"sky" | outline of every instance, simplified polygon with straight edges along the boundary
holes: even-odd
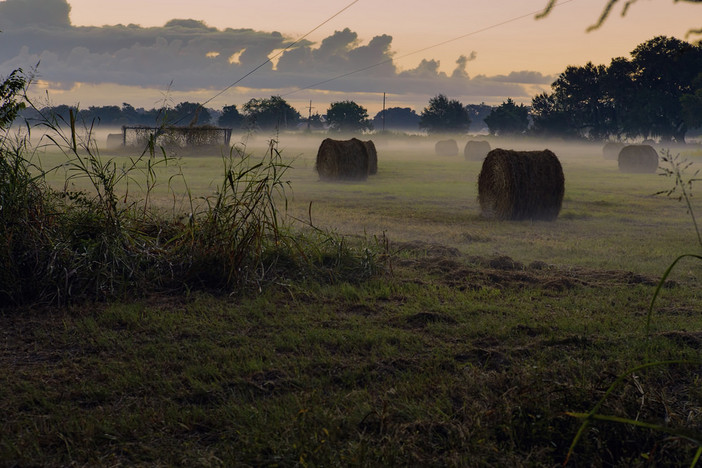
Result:
[[[534,14],[544,9],[548,0],[285,0],[5,0],[0,2],[0,76],[7,76],[14,68],[36,69],[32,95],[48,104],[67,104],[85,107],[128,104],[148,109],[186,101],[204,103],[215,110],[234,103],[239,107],[250,99],[280,95],[305,116],[312,101],[312,111],[323,115],[331,102],[352,100],[367,108],[371,116],[382,109],[384,92],[387,107],[410,107],[419,112],[440,92],[465,104],[500,104],[508,98],[527,105],[535,95],[550,89],[550,85],[568,65],[607,64],[615,57],[627,57],[637,45],[660,34],[684,39],[687,30],[701,26],[702,5],[668,0],[638,0],[622,18],[619,5],[601,28],[588,33],[587,28],[596,22],[607,0],[564,0],[544,19],[536,20]]]

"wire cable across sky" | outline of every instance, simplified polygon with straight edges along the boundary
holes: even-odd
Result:
[[[360,1],[361,0],[355,0],[328,18],[311,30],[284,48],[282,49],[262,63],[241,77],[236,81],[226,87],[206,101],[202,104],[203,108],[207,104],[238,84],[246,78],[254,73],[267,64],[288,50],[302,41],[323,26],[347,10]]]
[[[339,79],[369,70],[382,65],[430,50],[483,32],[503,26],[507,24],[521,20],[528,17],[532,17],[542,12],[544,8],[525,14],[485,27],[429,46],[395,57],[389,58],[380,62],[358,69],[338,75],[334,77],[321,81],[315,83],[305,87],[297,89],[281,95],[281,97],[288,96],[299,92],[317,87]],[[577,0],[564,0],[554,5],[555,8]]]

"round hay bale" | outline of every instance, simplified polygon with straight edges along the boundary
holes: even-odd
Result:
[[[368,153],[369,163],[369,169],[368,174],[373,175],[377,174],[378,166],[378,159],[376,147],[372,140],[368,140],[363,142],[366,147]]]
[[[624,143],[616,142],[608,142],[603,146],[602,151],[604,159],[609,160],[618,160],[619,152],[626,146]]]
[[[629,173],[655,173],[658,168],[658,154],[652,146],[648,145],[631,145],[623,147],[618,156],[618,163],[620,172]]]
[[[369,156],[366,144],[360,140],[353,138],[350,140],[335,140],[328,138],[321,143],[319,148],[316,160],[315,168],[317,172],[322,180],[366,180],[369,173]]]
[[[478,196],[483,216],[491,218],[514,220],[555,220],[560,211],[564,194],[564,176],[561,164],[555,154],[548,149],[541,151],[519,151],[496,149],[489,152],[483,163],[478,180]]]
[[[124,143],[123,134],[119,133],[119,134],[107,134],[106,149],[117,149],[122,147]]]
[[[441,156],[455,156],[459,154],[459,148],[457,142],[453,139],[446,140],[442,140],[438,141],[435,145],[435,151],[436,155]]]
[[[468,141],[464,149],[464,156],[465,160],[472,161],[482,161],[487,155],[491,149],[489,142],[485,141],[478,141],[472,140]]]

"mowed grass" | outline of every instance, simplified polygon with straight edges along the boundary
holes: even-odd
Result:
[[[569,145],[556,150],[566,174],[566,199],[557,222],[497,222],[480,218],[476,182],[481,164],[434,156],[432,142],[419,138],[378,144],[379,173],[364,183],[321,183],[313,171],[316,139],[286,143],[284,136],[279,145],[291,161],[289,216],[308,221],[310,204],[313,225],[338,231],[350,239],[387,235],[388,246],[379,238],[385,272],[368,281],[348,283],[282,282],[242,298],[195,293],[176,297],[160,296],[114,304],[86,304],[61,310],[36,308],[4,311],[0,320],[0,459],[4,465],[297,466],[552,466],[563,463],[580,423],[565,412],[589,412],[619,374],[646,361],[700,359],[702,328],[699,262],[682,262],[654,308],[651,336],[645,336],[646,313],[659,276],[676,256],[687,251],[699,252],[690,218],[680,202],[651,194],[671,187],[671,180],[655,175],[624,175],[593,146]],[[601,412],[685,430],[692,436],[702,433],[702,396],[698,366],[671,365],[636,373],[607,398]],[[692,461],[696,446],[685,439],[627,425],[594,422],[574,451],[572,466],[642,466],[652,462],[675,467]],[[211,194],[220,171],[216,155],[182,158],[181,167],[193,196]],[[162,186],[155,195],[164,209],[179,213],[188,208],[171,192]],[[512,147],[539,143],[507,142]]]

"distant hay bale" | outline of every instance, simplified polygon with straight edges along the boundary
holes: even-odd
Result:
[[[607,142],[603,147],[602,151],[604,159],[609,160],[618,160],[619,152],[626,146],[624,143],[616,142]]]
[[[459,151],[458,145],[455,139],[449,139],[447,140],[442,140],[438,141],[435,145],[435,151],[436,155],[441,156],[454,156],[458,155]]]
[[[489,142],[485,141],[478,141],[472,140],[468,141],[464,149],[464,156],[465,160],[472,161],[482,161],[487,155],[491,149]]]
[[[368,140],[363,142],[365,146],[368,153],[369,163],[369,169],[368,174],[373,175],[377,174],[378,168],[378,159],[376,147],[372,140]]]
[[[124,144],[123,134],[107,134],[106,148],[111,150],[121,148]]]
[[[564,194],[564,176],[561,164],[555,154],[549,150],[537,151],[519,151],[496,149],[489,152],[483,163],[478,182],[479,201],[483,215],[491,218],[517,220],[534,219],[551,221],[556,219],[560,211]]]
[[[366,180],[369,173],[370,165],[370,161],[369,152],[367,144],[355,138],[348,140],[335,140],[328,138],[321,143],[318,151],[315,168],[322,180]]]
[[[655,173],[658,167],[658,154],[652,146],[648,145],[631,145],[623,147],[618,156],[619,171],[626,173]]]

